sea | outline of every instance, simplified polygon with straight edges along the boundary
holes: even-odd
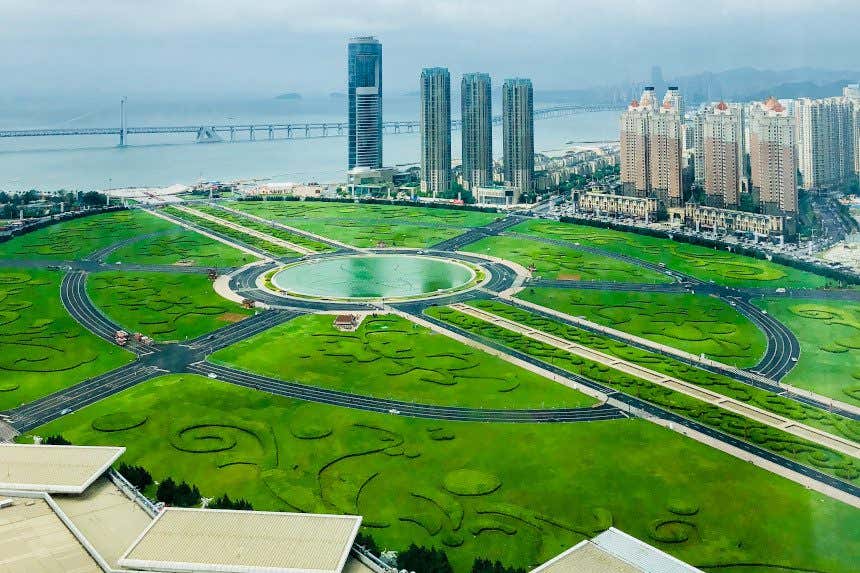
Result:
[[[196,143],[194,134],[150,135],[129,135],[125,147],[119,147],[117,136],[85,136],[0,138],[0,190],[97,190],[124,187],[156,187],[205,181],[263,180],[304,183],[309,182],[333,183],[345,180],[347,157],[346,136],[267,140],[266,133],[257,133],[257,141],[247,141],[247,135],[237,134],[236,142]],[[188,98],[178,101],[130,98],[125,105],[128,126],[203,125],[234,123],[297,123],[323,121],[346,121],[346,100],[342,97],[303,98],[298,100],[238,98],[225,99]],[[10,102],[0,107],[0,129],[116,127],[120,124],[120,102],[47,100]],[[598,112],[535,120],[535,150],[548,151],[618,138],[618,112]],[[385,135],[383,143],[384,165],[411,165],[419,161],[420,144],[417,132]],[[419,104],[416,96],[386,97],[383,104],[385,121],[417,120]],[[501,125],[494,126],[494,157],[502,156]],[[460,132],[452,132],[452,156],[460,158]],[[535,99],[535,109],[566,102]],[[494,102],[494,113],[501,109],[498,102]]]

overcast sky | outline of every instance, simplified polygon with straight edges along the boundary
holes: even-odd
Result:
[[[287,90],[309,94],[345,90],[346,40],[353,35],[375,34],[384,44],[384,80],[387,93],[415,90],[421,66],[448,66],[455,78],[465,71],[487,71],[496,79],[518,75],[532,78],[537,89],[576,88],[647,78],[650,65],[661,63],[666,77],[745,66],[780,69],[803,66],[857,69],[860,65],[860,3],[856,0],[593,0],[208,0],[0,0],[0,90],[7,95],[190,95],[203,93],[268,97]]]

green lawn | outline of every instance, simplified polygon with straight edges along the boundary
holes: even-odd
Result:
[[[0,258],[63,260],[76,260],[81,259],[97,250],[126,239],[139,235],[175,229],[174,224],[139,210],[122,211],[83,217],[49,226],[0,244]]]
[[[242,202],[230,203],[231,207],[296,228],[358,247],[376,247],[380,242],[389,247],[401,247],[424,248],[461,234],[468,228],[483,225],[499,218],[499,214],[468,211],[383,205],[300,202]]]
[[[510,231],[530,234],[571,241],[634,257],[654,263],[664,262],[668,268],[695,276],[703,280],[711,280],[728,286],[817,288],[825,286],[830,280],[821,276],[766,261],[708,248],[675,242],[665,239],[586,226],[540,220],[530,220],[513,227]]]
[[[87,290],[94,303],[111,319],[130,332],[140,332],[159,341],[179,341],[204,334],[250,315],[254,312],[218,296],[213,289],[211,282],[205,274],[185,274],[109,271],[90,274],[87,284]]]
[[[593,334],[555,319],[550,319],[499,301],[481,300],[468,303],[472,306],[530,327],[551,334],[641,366],[691,383],[735,399],[850,439],[860,441],[860,423],[813,407],[804,405],[768,391],[753,387],[725,376],[697,368],[667,356],[642,350],[601,335]]]
[[[344,220],[391,224],[417,224],[436,225],[466,228],[485,225],[503,216],[496,213],[421,207],[343,203],[302,202],[286,201],[238,201],[228,206],[272,220],[284,220],[289,219],[306,220],[311,219],[331,221]]]
[[[653,403],[687,418],[715,428],[851,483],[860,483],[858,460],[773,427],[760,423],[684,394],[631,375],[617,369],[471,316],[448,307],[432,307],[426,310],[427,314],[491,341],[498,343],[602,384]],[[801,406],[777,396],[770,399],[754,388],[687,366],[688,373],[680,377],[690,382],[703,385],[713,385],[713,390],[745,401],[750,400],[760,406],[759,398],[769,405],[768,409],[817,425],[827,425],[855,441],[860,433],[857,422]],[[610,341],[601,346],[597,337],[583,332],[568,334],[567,325],[559,324],[554,331],[547,326],[542,329],[578,342],[590,337],[592,341],[588,346],[613,354],[617,352]],[[651,355],[633,360],[653,369],[676,376],[678,367],[663,357]],[[642,351],[628,346],[627,352],[635,358]],[[545,326],[549,321],[540,317],[535,318]]]
[[[491,255],[518,263],[525,267],[534,265],[535,269],[533,275],[538,278],[587,281],[596,280],[602,281],[662,283],[671,280],[665,275],[624,262],[572,249],[547,244],[518,237],[502,236],[490,236],[466,246],[461,250],[469,252]]]
[[[174,264],[205,267],[228,267],[241,266],[260,259],[252,255],[190,230],[178,228],[175,232],[142,240],[120,248],[109,255],[106,262],[116,262],[146,264]]]
[[[298,245],[317,252],[328,252],[336,249],[329,245],[283,229],[262,223],[245,215],[241,215],[219,208],[207,205],[199,205],[194,205],[194,209],[208,214],[269,235],[276,237],[293,244]]]
[[[835,573],[855,571],[860,547],[860,511],[660,427],[641,420],[564,424],[485,424],[421,420],[293,401],[191,375],[165,377],[147,382],[34,430],[38,435],[62,434],[74,443],[127,446],[123,461],[148,467],[159,481],[168,476],[195,483],[207,498],[225,493],[250,500],[256,509],[363,514],[365,530],[384,548],[402,550],[412,542],[445,548],[458,572],[468,572],[475,557],[498,559],[510,565],[532,567],[611,524],[697,566],[761,563],[757,568],[706,569],[713,571],[757,571],[771,573],[798,570]],[[115,427],[134,427],[107,432],[92,429],[99,419]]]
[[[67,313],[60,300],[61,273],[34,269],[23,270],[5,269],[0,272],[0,410],[12,408],[120,366],[133,360],[132,354],[95,336],[83,328]]]
[[[333,315],[308,315],[296,319],[217,352],[210,358],[214,361],[285,380],[359,394],[430,404],[465,406],[479,408],[580,407],[595,403],[592,398],[472,348],[394,315],[367,317],[355,333],[338,332],[332,325]]]
[[[166,214],[188,222],[200,227],[233,239],[244,245],[256,248],[274,257],[301,257],[300,253],[281,245],[216,222],[176,208],[169,206],[163,209]]]
[[[581,316],[589,320],[698,355],[702,353],[715,360],[740,367],[755,366],[766,350],[766,339],[759,329],[749,320],[718,298],[689,294],[651,293],[540,288],[528,288],[517,294],[519,298],[574,316]]]
[[[840,300],[789,299],[788,298],[754,300],[757,305],[766,310],[791,329],[800,342],[801,353],[797,364],[783,381],[789,384],[856,405],[860,405],[860,303]]]

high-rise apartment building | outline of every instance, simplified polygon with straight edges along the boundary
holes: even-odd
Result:
[[[434,197],[449,190],[451,185],[451,128],[450,105],[450,75],[446,68],[423,68],[420,78],[420,103],[419,126],[421,145],[421,192],[430,194]]]
[[[663,100],[664,107],[668,103],[673,108],[677,110],[681,117],[683,123],[685,113],[684,102],[679,90],[677,86],[669,86]]]
[[[493,181],[492,172],[493,168],[492,151],[492,108],[490,75],[483,73],[464,74],[461,83],[461,97],[462,175],[468,189],[489,186]]]
[[[730,106],[724,102],[720,102],[702,113],[702,147],[703,177],[702,185],[708,206],[723,208],[737,209],[743,176],[743,159],[744,161],[742,110],[739,106]]]
[[[860,176],[860,83],[847,85],[843,90],[843,96],[851,101],[853,105],[854,149],[854,174]]]
[[[513,203],[518,203],[522,194],[533,190],[534,165],[534,147],[533,88],[530,79],[506,79],[503,85],[503,154],[505,181],[516,190]]]
[[[350,40],[348,46],[348,120],[349,124],[348,143],[348,169],[356,167],[382,168],[382,148],[382,47],[380,42],[373,37],[357,37]]]
[[[852,180],[854,175],[855,160],[854,145],[854,103],[848,97],[832,97],[834,98],[814,99],[802,98],[795,101],[794,113],[795,117],[798,164],[802,179],[802,187],[811,190],[829,189]]]
[[[757,195],[763,212],[774,215],[797,213],[798,207],[797,184],[797,169],[794,119],[779,101],[772,97],[765,102],[751,106],[749,122],[750,139],[749,137],[752,193]]]
[[[646,87],[640,100],[634,100],[622,114],[621,119],[620,149],[622,190],[625,194],[641,197],[656,197],[663,206],[676,206],[682,202],[682,160],[683,140],[681,116],[677,107],[681,102],[679,94],[668,95],[663,104],[658,106],[653,87]]]

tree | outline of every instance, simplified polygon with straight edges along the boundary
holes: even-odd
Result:
[[[373,554],[378,555],[380,554],[380,550],[372,536],[359,532],[355,539],[355,543],[362,546]]]
[[[521,568],[507,567],[503,565],[498,561],[493,562],[487,559],[477,558],[474,562],[471,571],[473,573],[525,573],[525,569]]]
[[[233,500],[226,494],[212,500],[208,505],[208,508],[215,509],[249,510],[253,510],[252,504],[246,500],[241,498],[239,499]]]
[[[153,483],[153,479],[150,473],[143,467],[131,465],[125,463],[121,463],[118,469],[119,473],[135,487],[139,490],[143,490],[148,486]]]
[[[47,437],[43,439],[43,444],[50,445],[72,445],[72,442],[64,438],[60,433],[56,435],[52,435]]]
[[[406,551],[399,554],[397,560],[398,568],[419,573],[453,573],[453,569],[448,559],[447,555],[444,551],[433,548],[418,547],[413,543]]]

